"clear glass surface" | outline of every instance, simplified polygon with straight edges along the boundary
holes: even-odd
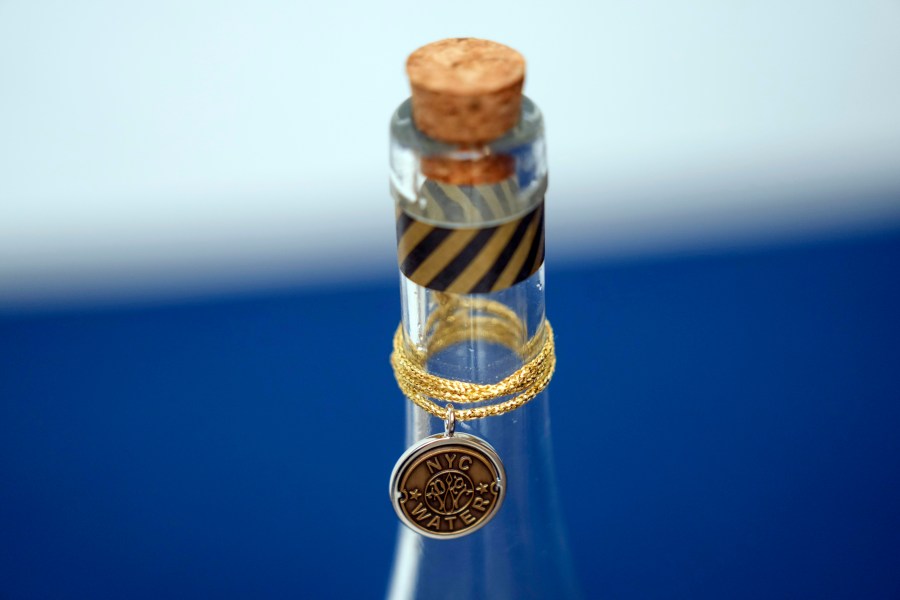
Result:
[[[390,155],[391,173],[391,190],[398,207],[419,220],[446,227],[490,226],[526,213],[543,200],[547,184],[547,171],[542,116],[536,105],[525,96],[522,103],[522,112],[518,125],[501,138],[483,145],[462,147],[450,145],[429,138],[415,128],[411,114],[411,104],[409,100],[400,105],[392,118]],[[461,160],[474,160],[499,155],[511,157],[515,161],[514,203],[500,219],[482,219],[480,214],[460,214],[458,218],[442,213],[438,219],[427,209],[432,200],[421,192],[427,181],[421,169],[422,157],[440,157]]]
[[[526,405],[504,415],[457,423],[457,431],[479,436],[496,449],[505,466],[508,481],[506,498],[494,519],[483,528],[467,536],[451,540],[425,538],[400,525],[388,597],[393,599],[488,598],[571,598],[579,596],[558,499],[558,491],[554,475],[548,392],[543,393]],[[528,340],[544,331],[544,267],[529,278],[507,289],[485,294],[453,295],[428,290],[401,275],[402,322],[409,341],[422,351],[427,351],[429,318],[450,296],[468,306],[465,300],[487,300],[502,303],[524,324],[518,346],[512,348],[486,341],[477,319],[469,319],[466,338],[429,357],[427,369],[438,376],[479,383],[496,383],[523,365]],[[421,157],[436,155],[475,158],[501,152],[515,157],[516,205],[507,218],[531,209],[543,196],[547,181],[542,122],[538,109],[527,98],[519,125],[503,138],[479,148],[456,148],[431,140],[416,130],[410,118],[408,102],[400,106],[391,123],[391,189],[400,210],[422,219],[427,207],[419,191],[426,181],[419,167]],[[408,446],[430,435],[443,432],[443,422],[407,401],[406,442]],[[445,227],[461,226],[457,220],[436,221],[432,216],[431,223]],[[465,223],[466,227],[494,224],[473,222],[471,215]]]

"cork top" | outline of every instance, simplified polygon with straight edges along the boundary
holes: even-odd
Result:
[[[525,71],[525,60],[517,51],[499,43],[473,38],[453,38],[435,42],[419,48],[409,56],[406,66],[412,89],[412,110],[414,123],[424,133],[437,140],[453,143],[474,143],[490,141],[501,136],[518,122]]]

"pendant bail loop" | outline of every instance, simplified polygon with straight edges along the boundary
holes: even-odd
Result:
[[[455,432],[456,422],[455,410],[452,404],[447,404],[445,409],[446,411],[446,416],[444,421],[445,429],[445,437],[453,437]]]

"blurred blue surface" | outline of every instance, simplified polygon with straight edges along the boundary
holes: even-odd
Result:
[[[548,263],[548,307],[558,338],[560,367],[551,389],[559,475],[578,569],[592,598],[900,598],[900,272],[900,229],[866,236],[715,254],[566,267]],[[397,523],[385,494],[387,475],[402,449],[403,404],[386,359],[400,309],[396,282],[392,279],[383,284],[227,298],[179,305],[7,316],[0,319],[0,592],[3,598],[381,597],[385,590]]]

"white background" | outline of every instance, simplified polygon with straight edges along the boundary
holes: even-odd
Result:
[[[0,306],[172,296],[391,273],[394,268],[392,210],[387,190],[387,123],[394,108],[409,94],[402,66],[408,53],[424,43],[449,36],[487,37],[518,48],[529,60],[526,91],[545,111],[550,157],[549,251],[561,258],[593,259],[819,235],[900,221],[900,3],[893,0],[553,2],[230,2],[203,0],[176,2],[0,2]]]

